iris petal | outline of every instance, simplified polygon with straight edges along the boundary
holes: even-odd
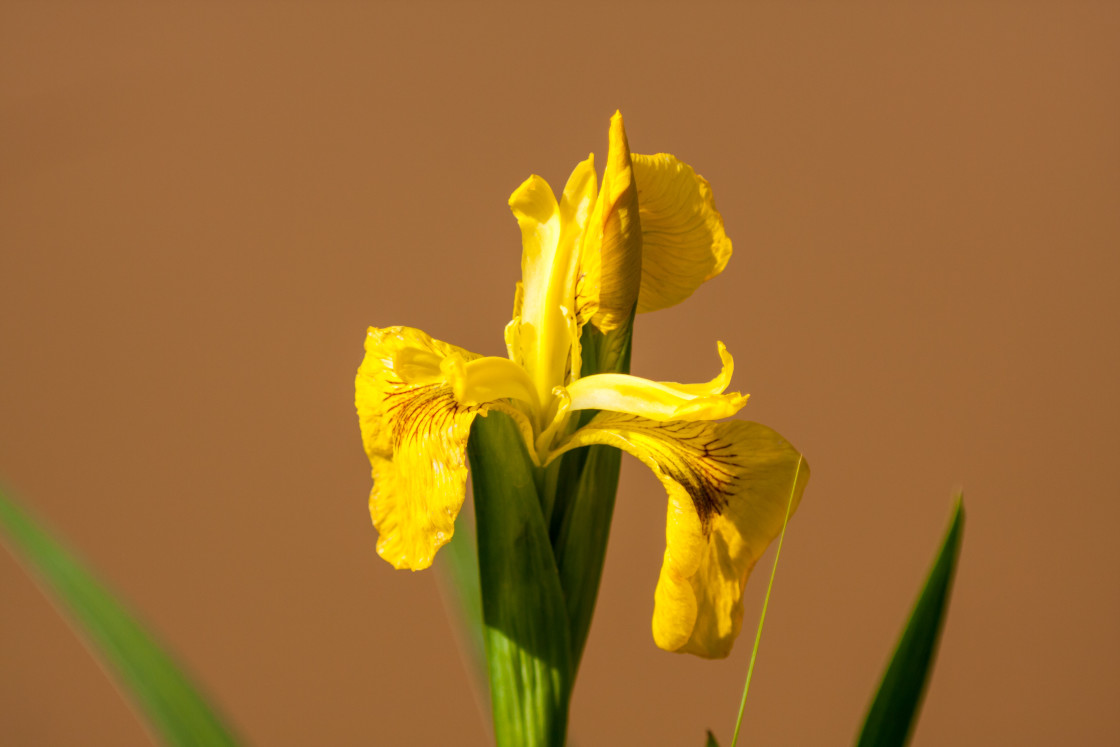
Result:
[[[683,384],[659,382],[624,374],[596,374],[579,379],[566,388],[573,410],[597,409],[638,415],[655,420],[719,420],[733,415],[745,405],[748,396],[737,393],[721,394],[730,382],[733,369],[733,360],[723,344],[719,342],[719,352],[723,366],[720,374],[711,381],[703,384]]]
[[[656,591],[652,626],[655,643],[665,650],[691,653],[708,658],[728,656],[742,623],[742,594],[749,574],[771,541],[779,535],[791,495],[795,510],[810,474],[798,451],[774,430],[752,422],[658,421],[616,413],[601,413],[572,436],[554,455],[576,447],[594,444],[613,445],[637,457],[654,471],[668,493],[666,549]]]
[[[497,408],[514,416],[532,452],[533,431],[524,413],[505,401],[484,402],[486,396],[507,397],[525,389],[524,371],[519,377],[503,378],[515,364],[503,359],[488,359],[434,339],[423,332],[406,326],[368,330],[365,346],[366,353],[356,377],[356,403],[363,442],[372,467],[374,483],[369,500],[370,514],[379,533],[377,552],[395,567],[417,570],[429,567],[437,550],[453,537],[455,519],[464,500],[467,471],[466,446],[474,416]],[[456,397],[456,385],[465,391]]]
[[[642,313],[672,306],[686,299],[704,282],[723,271],[731,255],[732,245],[724,230],[722,217],[715,207],[710,185],[688,165],[670,154],[632,155],[633,172],[637,187],[642,235],[642,276],[637,311]]]
[[[524,365],[535,384],[539,402],[546,402],[553,386],[563,380],[568,367],[572,339],[565,309],[575,308],[579,242],[596,201],[596,177],[593,158],[589,157],[574,168],[558,203],[547,182],[534,174],[511,195],[509,204],[521,227],[523,244],[522,265],[523,280],[518,286],[514,304],[515,329],[507,335],[507,342],[515,341],[511,359]]]
[[[592,321],[602,332],[608,332],[627,323],[637,301],[641,281],[642,243],[638,198],[631,162],[631,156],[621,114],[616,113],[611,120],[607,161],[601,189],[582,241],[577,289],[577,316],[582,323],[587,315],[582,311],[585,299],[594,299],[596,307]]]

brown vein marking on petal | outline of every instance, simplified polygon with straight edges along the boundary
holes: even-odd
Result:
[[[384,413],[392,422],[394,451],[399,450],[409,442],[413,442],[426,436],[433,436],[439,433],[449,433],[459,415],[482,410],[482,405],[463,405],[456,400],[450,385],[443,383],[436,383],[411,387],[400,381],[388,381],[392,390],[386,393],[384,399],[385,404]]]
[[[731,443],[722,440],[713,434],[705,440],[701,440],[706,423],[687,421],[664,421],[652,427],[644,424],[636,427],[652,437],[642,445],[665,475],[682,486],[692,500],[705,534],[710,532],[713,517],[722,513],[734,491],[733,484],[736,478],[736,454]],[[635,427],[636,422],[631,420],[630,427]]]

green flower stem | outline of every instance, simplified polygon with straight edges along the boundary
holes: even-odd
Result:
[[[496,741],[500,747],[516,745],[562,747],[565,741],[570,696],[581,655],[586,642],[599,589],[621,463],[621,451],[597,445],[571,452],[544,469],[533,466],[514,421],[502,413],[493,412],[475,420],[468,445],[475,505],[482,612]],[[605,335],[590,326],[586,330],[582,373],[629,372],[631,325]],[[584,411],[572,424],[573,429],[595,415]]]
[[[570,644],[564,598],[536,486],[534,468],[515,423],[503,413],[495,412],[475,420],[468,445],[474,492],[483,619],[496,742],[501,747],[564,747],[571,687]]]

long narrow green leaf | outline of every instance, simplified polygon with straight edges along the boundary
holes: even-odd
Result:
[[[868,712],[857,747],[899,747],[908,743],[925,691],[944,620],[962,539],[964,520],[963,500],[958,494],[949,526],[936,559]]]
[[[0,491],[0,537],[15,556],[68,615],[69,622],[109,670],[157,737],[168,745],[235,745],[236,741],[231,731],[183,671],[143,627],[83,565],[16,503]]]
[[[475,419],[468,445],[474,493],[482,603],[496,741],[500,747],[564,747],[571,685],[570,648],[565,603],[535,483],[535,472],[515,422],[504,413],[495,412]]]
[[[620,473],[622,452],[612,447],[596,445],[570,452],[562,457],[559,494],[561,499],[552,518],[552,541],[568,611],[572,649],[572,677],[577,673],[588,636],[602,576]],[[582,339],[582,376],[600,373],[628,373],[630,368],[633,312],[629,322],[605,335],[591,325],[585,328]],[[598,412],[587,410],[580,413],[579,425],[585,424]]]
[[[440,589],[445,606],[457,629],[457,641],[465,663],[471,675],[475,693],[482,715],[488,726],[490,709],[486,654],[483,631],[481,594],[477,550],[477,540],[473,512],[462,510],[457,518],[454,537],[436,557],[435,564],[439,572]]]
[[[578,668],[589,633],[604,565],[621,466],[622,451],[612,447],[597,445],[585,448],[586,457],[578,473],[578,480],[555,543],[555,552],[568,613],[574,670]],[[564,457],[579,458],[580,454],[568,454]]]

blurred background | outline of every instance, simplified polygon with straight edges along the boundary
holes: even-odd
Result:
[[[1120,289],[1120,7],[1113,3],[794,3],[594,5],[460,4],[89,4],[7,2],[0,21],[0,476],[145,617],[256,745],[487,744],[488,737],[432,573],[397,572],[377,557],[366,502],[371,483],[352,405],[366,326],[411,325],[480,354],[501,354],[521,255],[518,229],[505,204],[510,191],[534,171],[558,188],[588,151],[605,154],[609,115],[621,108],[634,152],[674,152],[710,180],[736,251],[726,271],[683,305],[638,319],[632,370],[651,379],[696,381],[715,375],[717,338],[736,355],[736,387],[753,395],[742,416],[774,426],[806,453],[814,475],[785,543],[744,724],[747,744],[849,744],[935,551],[957,486],[965,489],[968,520],[957,584],[916,744],[1108,744],[1120,741],[1120,501],[1117,486]],[[648,629],[663,544],[665,497],[650,472],[627,457],[599,605],[574,699],[571,732],[577,744],[702,744],[705,727],[729,742],[771,554],[750,587],[742,640],[729,659],[715,663],[658,651]],[[0,741],[15,745],[145,745],[144,729],[54,609],[6,553],[0,556]]]

